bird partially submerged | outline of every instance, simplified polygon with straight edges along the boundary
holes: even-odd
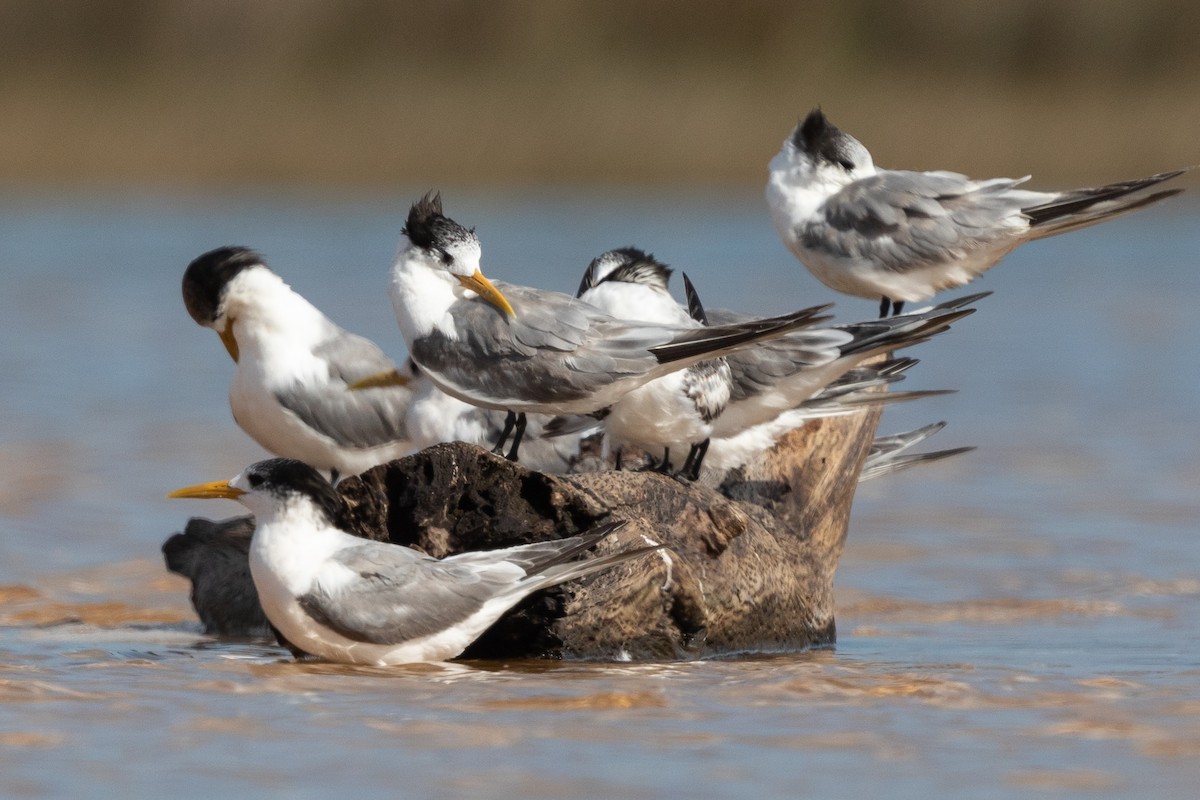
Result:
[[[658,545],[627,548],[584,560],[578,558],[625,523],[607,523],[579,536],[488,551],[467,552],[437,560],[405,546],[362,539],[338,528],[335,521],[341,501],[335,489],[317,472],[299,461],[278,458],[255,463],[232,479],[190,486],[171,492],[170,498],[234,499],[253,511],[256,523],[249,550],[250,570],[265,616],[296,650],[336,662],[381,665],[453,659],[519,601],[538,590],[580,578],[658,549]]]

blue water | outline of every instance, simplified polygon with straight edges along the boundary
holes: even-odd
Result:
[[[317,797],[348,790],[416,796],[724,797],[742,790],[783,797],[1193,796],[1200,766],[1200,563],[1200,321],[1200,207],[1181,199],[1110,224],[1020,248],[973,286],[996,292],[949,334],[910,352],[921,359],[904,388],[955,388],[955,395],[887,409],[882,433],[947,420],[929,447],[979,446],[972,454],[863,485],[837,581],[839,642],[836,651],[751,660],[644,666],[583,665],[378,671],[292,665],[271,647],[203,641],[186,607],[186,585],[164,576],[157,548],[196,508],[163,497],[173,487],[231,475],[263,453],[234,427],[225,398],[232,367],[216,336],[192,323],[180,302],[179,279],[191,258],[219,244],[250,244],[298,290],[340,323],[403,356],[386,291],[387,272],[407,206],[425,187],[385,195],[248,192],[235,195],[0,195],[0,587],[28,587],[36,597],[0,602],[0,764],[6,793],[40,797],[103,793]],[[709,305],[772,313],[834,300],[841,321],[872,317],[876,303],[832,295],[797,265],[775,238],[759,194],[500,192],[447,189],[447,212],[479,230],[488,277],[571,292],[592,255],[627,243],[644,247],[691,276]],[[97,623],[108,602],[144,621]]]

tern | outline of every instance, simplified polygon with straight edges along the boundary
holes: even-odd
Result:
[[[249,551],[250,572],[267,619],[296,650],[334,662],[381,665],[447,660],[455,657],[520,600],[539,590],[594,573],[654,550],[660,546],[628,548],[586,560],[576,559],[625,523],[602,524],[583,535],[490,551],[468,552],[437,560],[405,546],[362,539],[337,528],[335,521],[342,501],[333,486],[312,468],[296,460],[276,458],[252,464],[233,479],[184,487],[168,495],[175,498],[220,498],[237,500],[252,511],[256,520]]]
[[[821,392],[868,358],[917,344],[944,330],[974,310],[962,308],[990,294],[978,293],[893,318],[804,329],[730,354],[723,359],[731,374],[728,396],[722,396],[721,411],[710,418],[706,434],[728,440],[793,409]],[[595,259],[586,270],[580,288],[584,299],[652,321],[665,322],[687,314],[666,291],[671,270],[643,251],[627,247],[610,251]],[[695,416],[697,412],[679,404],[670,411],[665,400],[656,406],[645,403],[639,410],[642,428],[665,427],[681,414]],[[705,311],[693,284],[684,277],[689,312],[725,325],[752,320],[752,316],[724,310]],[[819,416],[812,405],[804,413],[803,420]],[[797,426],[780,421],[775,427],[784,431]],[[611,429],[610,416],[604,423]]]
[[[414,361],[439,389],[470,404],[507,411],[506,423],[495,449],[499,453],[510,432],[514,439],[507,458],[516,461],[527,412],[550,414],[586,414],[609,406],[636,387],[676,370],[824,320],[819,314],[829,306],[812,307],[785,316],[710,328],[637,322],[615,318],[566,294],[489,281],[480,270],[481,249],[477,234],[444,215],[440,195],[425,195],[409,212],[391,275],[390,293],[399,327]]]
[[[698,477],[715,418],[721,415],[732,393],[732,375],[724,357],[702,361],[644,384],[625,395],[606,411],[602,421],[611,446],[619,453],[628,445],[650,453],[663,452],[658,470],[669,473],[672,469],[670,451],[689,453],[678,475],[694,480]],[[688,310],[683,309],[669,293],[668,284],[672,270],[653,256],[631,246],[608,251],[593,259],[586,270],[577,297],[618,318],[699,328],[708,324],[698,297]]]
[[[1098,187],[1056,192],[1031,191],[1017,187],[1030,178],[976,180],[948,171],[919,172],[876,168],[868,150],[856,139],[832,125],[819,108],[809,113],[790,135],[770,163],[766,194],[774,224],[786,247],[825,285],[844,293],[880,301],[880,317],[901,312],[904,302],[930,299],[936,292],[968,284],[1021,243],[1089,226],[1178,194],[1181,189],[1141,192],[1187,171],[1176,170]]]
[[[184,304],[197,324],[215,330],[236,364],[228,398],[236,423],[266,450],[278,456],[293,458],[331,474],[331,479],[357,474],[407,454],[413,448],[405,429],[405,415],[411,395],[407,377],[399,374],[395,365],[375,343],[341,329],[270,270],[257,252],[244,247],[219,247],[196,258],[186,269],[182,284]],[[383,374],[393,378],[352,393],[347,386]]]

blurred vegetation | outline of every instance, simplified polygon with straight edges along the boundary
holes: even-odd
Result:
[[[700,0],[656,3],[643,0],[339,0],[0,0],[0,181],[11,184],[176,186],[189,184],[296,183],[395,185],[466,183],[759,184],[768,160],[800,115],[819,103],[835,122],[862,139],[882,165],[1013,176],[1031,171],[1042,181],[1114,179],[1200,161],[1200,5],[1193,0],[850,0],[806,3],[783,0]]]

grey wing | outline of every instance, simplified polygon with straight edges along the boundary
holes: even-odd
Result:
[[[1024,222],[1016,223],[1022,205],[1037,193],[1012,190],[1020,180],[1000,179],[976,181],[952,172],[883,171],[852,183],[825,201],[813,219],[799,226],[796,232],[804,247],[838,257],[854,259],[866,258],[887,268],[898,271],[960,259],[975,249],[986,247],[1023,229]]]
[[[469,618],[489,599],[510,590],[523,574],[521,568],[493,560],[483,563],[456,565],[438,561],[406,548],[380,543],[365,543],[338,552],[321,572],[308,593],[298,598],[299,604],[314,620],[351,640],[376,644],[396,644],[443,631]]]
[[[313,387],[298,383],[276,393],[276,399],[309,426],[344,447],[370,448],[406,439],[405,419],[412,392],[407,386],[388,386],[350,391],[347,387],[353,382],[396,369],[395,364],[370,340],[342,331],[314,349],[314,354],[326,363],[331,381],[325,385]]]
[[[670,341],[672,332],[666,326],[623,324],[593,306],[565,295],[495,282],[512,306],[516,317],[508,317],[489,304],[475,300],[457,302],[450,312],[462,337],[453,343],[437,332],[411,343],[412,355],[422,367],[439,374],[448,383],[461,386],[486,386],[496,400],[525,397],[530,386],[536,386],[541,401],[555,403],[587,398],[597,386],[609,384],[616,375],[643,373],[657,363],[647,348]]]
[[[841,356],[840,346],[851,339],[847,334],[831,329],[818,329],[809,331],[799,331],[725,356],[731,375],[731,402],[739,402],[757,395],[802,370],[826,364]],[[708,310],[709,322],[714,325],[727,325],[750,320],[752,316],[721,309]]]

